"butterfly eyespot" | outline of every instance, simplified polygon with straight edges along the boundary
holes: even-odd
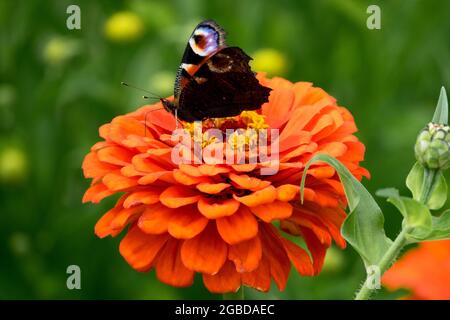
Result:
[[[202,35],[194,35],[194,37],[193,37],[196,44],[200,43],[202,41],[203,37]]]

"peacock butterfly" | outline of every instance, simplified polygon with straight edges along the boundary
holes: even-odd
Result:
[[[249,66],[250,57],[239,47],[228,47],[225,40],[226,33],[214,20],[205,20],[197,25],[190,37],[177,73],[174,88],[174,100],[160,99],[166,110],[172,113],[181,120],[191,122],[208,118],[217,118],[237,116],[244,110],[258,110],[262,104],[268,101],[271,89],[260,84]]]

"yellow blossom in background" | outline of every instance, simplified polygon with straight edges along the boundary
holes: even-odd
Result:
[[[274,49],[268,48],[262,48],[253,53],[253,61],[251,61],[252,69],[259,72],[265,72],[269,76],[278,76],[282,75],[286,72],[287,66],[286,57],[280,52]]]
[[[65,62],[80,52],[80,45],[79,41],[68,37],[56,36],[49,39],[45,45],[43,49],[43,57],[46,63],[53,65],[61,64]]]
[[[127,42],[136,40],[141,37],[144,31],[144,25],[140,17],[136,14],[132,12],[128,11],[121,11],[114,14],[108,18],[105,24],[104,29],[105,34],[108,39],[115,42]]]
[[[0,150],[0,183],[15,183],[23,180],[26,174],[27,170],[27,161],[26,154],[20,149],[16,147],[6,147]]]

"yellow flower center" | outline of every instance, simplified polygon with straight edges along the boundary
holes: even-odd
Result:
[[[259,135],[263,132],[260,131],[269,127],[265,122],[265,116],[260,114],[255,111],[243,111],[240,115],[235,117],[215,118],[203,121],[201,127],[195,122],[190,123],[186,122],[183,124],[183,128],[192,138],[194,142],[201,143],[201,146],[204,147],[213,143],[217,140],[217,137],[208,132],[209,129],[218,129],[226,133],[227,129],[235,130],[227,136],[227,143],[234,149],[251,146],[257,143]]]

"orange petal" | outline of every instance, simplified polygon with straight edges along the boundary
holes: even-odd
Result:
[[[103,199],[115,193],[116,192],[112,191],[106,187],[103,183],[97,183],[88,188],[85,193],[82,200],[83,203],[89,202],[89,201],[93,203],[98,203]]]
[[[205,230],[195,237],[189,240],[185,240],[181,248],[181,257],[184,265],[190,269],[198,272],[210,274],[216,274],[222,268],[227,256],[227,245],[220,237],[214,224],[210,223],[205,229]]]
[[[193,206],[187,206],[180,209],[175,210],[173,214],[170,219],[168,226],[168,232],[174,237],[178,239],[189,239],[194,237],[204,230],[209,220],[202,215],[198,212],[197,207]]]
[[[251,272],[243,273],[241,275],[242,283],[257,290],[264,292],[268,292],[270,288],[271,281],[270,270],[270,266],[266,257],[262,257],[259,263],[258,268]]]
[[[250,208],[253,213],[261,219],[266,222],[270,222],[280,219],[280,220],[285,219],[291,216],[293,211],[293,207],[290,203],[277,200],[271,203],[255,206]]]
[[[298,273],[304,276],[314,276],[314,270],[313,265],[311,259],[309,255],[305,250],[301,248],[291,241],[282,237],[280,237],[287,254],[290,260],[296,269]]]
[[[112,140],[120,144],[130,135],[144,135],[144,125],[139,121],[129,116],[119,116],[114,118],[109,127],[108,137]]]
[[[253,215],[247,207],[241,206],[235,213],[230,216],[219,218],[216,221],[218,231],[224,241],[231,245],[236,244],[241,242],[252,238],[256,236],[258,232],[258,225],[257,221]]]
[[[276,190],[273,186],[269,186],[261,190],[257,191],[256,191],[249,195],[241,197],[238,197],[234,195],[233,197],[240,202],[249,207],[252,207],[268,203],[270,203],[276,200],[277,194]]]
[[[159,235],[152,235],[146,234],[140,230],[137,226],[132,226],[129,230],[127,234],[120,243],[119,250],[121,254],[130,265],[131,266],[138,271],[146,271],[150,269],[154,259],[164,244],[165,244],[169,237],[167,233]]]
[[[113,171],[115,171],[120,167],[107,163],[101,162],[98,158],[97,154],[94,152],[89,152],[85,157],[83,161],[82,167],[84,175],[87,178],[103,177],[105,175]]]
[[[290,184],[286,184],[278,187],[277,188],[277,199],[284,202],[287,202],[295,199],[300,190],[299,186]]]
[[[168,207],[172,208],[176,208],[190,204],[198,202],[202,197],[199,195],[192,189],[180,186],[170,186],[160,195],[160,199],[161,203]]]
[[[159,234],[167,232],[168,228],[168,224],[171,217],[173,213],[173,209],[164,206],[160,204],[153,205],[147,206],[144,212],[140,217],[138,221],[138,225],[140,229],[146,233],[151,234]]]
[[[264,223],[260,223],[260,231],[261,239],[263,247],[263,254],[268,260],[270,267],[270,272],[279,290],[284,290],[290,272],[291,264],[286,252],[280,239],[279,238],[278,233],[274,226],[270,224]]]
[[[328,246],[324,245],[319,241],[311,230],[307,228],[301,227],[301,230],[306,243],[313,260],[314,273],[315,275],[319,274],[323,266],[325,256]]]
[[[144,210],[144,206],[137,206],[132,208],[124,209],[120,210],[115,216],[113,220],[110,223],[111,228],[115,231],[120,231],[124,229],[127,224],[135,220],[136,217],[141,214]]]
[[[120,174],[114,173],[108,173],[103,177],[102,181],[110,190],[114,191],[118,191],[126,189],[137,185],[137,183],[136,179],[125,177]]]
[[[230,185],[226,183],[201,183],[196,186],[196,187],[198,190],[204,193],[211,194],[217,194],[221,192],[227,188],[231,186]]]
[[[237,172],[249,172],[254,170],[257,166],[256,164],[235,164],[230,166]]]
[[[194,272],[186,268],[183,264],[181,260],[180,247],[181,249],[181,242],[174,239],[170,239],[166,244],[159,255],[155,266],[157,278],[162,282],[172,286],[179,287],[186,287],[192,285],[194,277]]]
[[[180,164],[179,167],[183,172],[193,177],[210,176],[214,176],[221,173],[227,173],[231,170],[229,168],[217,166],[218,165],[211,165],[203,164],[205,165],[196,166],[185,164]]]
[[[208,182],[207,178],[202,176],[200,177],[193,177],[178,169],[173,170],[173,176],[176,181],[181,184],[189,186],[190,185],[198,184],[204,182]]]
[[[271,182],[269,181],[260,180],[260,179],[246,175],[239,175],[232,173],[228,177],[234,182],[233,185],[238,188],[243,189],[254,191],[260,190],[265,188],[271,184]]]
[[[117,235],[111,227],[111,222],[122,208],[120,205],[119,207],[115,207],[111,209],[102,216],[97,222],[95,226],[95,233],[99,238],[103,238],[109,235]]]
[[[131,158],[133,157],[133,153],[129,150],[125,148],[118,146],[109,146],[98,150],[97,154],[100,161],[119,166],[125,166],[131,163]]]
[[[205,286],[210,292],[214,293],[218,293],[237,292],[241,285],[241,277],[234,267],[233,262],[227,261],[218,273],[214,275],[203,274],[203,281]]]
[[[239,202],[233,199],[220,200],[214,199],[201,198],[198,202],[198,210],[206,217],[210,219],[214,219],[222,217],[227,216],[233,215],[239,208],[240,204]]]
[[[262,250],[261,243],[259,237],[255,237],[249,240],[244,241],[234,245],[229,246],[228,259],[234,262],[237,271],[241,273],[246,272],[250,272],[256,269],[259,265],[262,255]]]
[[[324,245],[329,246],[332,240],[329,231],[325,225],[316,217],[310,214],[306,211],[300,208],[296,209],[290,220],[294,222],[300,226],[310,229],[315,235],[318,240]]]
[[[163,180],[162,179],[163,177],[168,175],[172,176],[172,172],[168,171],[158,171],[160,172],[155,172],[147,174],[146,175],[139,178],[138,183],[141,185],[148,185],[152,184],[159,179]]]
[[[320,166],[322,167],[317,167],[309,169],[307,173],[310,175],[311,175],[318,179],[330,178],[334,176],[335,172],[335,170],[333,167],[329,166]]]
[[[134,192],[129,195],[124,202],[124,206],[125,208],[129,208],[136,205],[143,204],[154,204],[160,201],[159,200],[160,193],[156,188],[155,190],[141,191]]]

